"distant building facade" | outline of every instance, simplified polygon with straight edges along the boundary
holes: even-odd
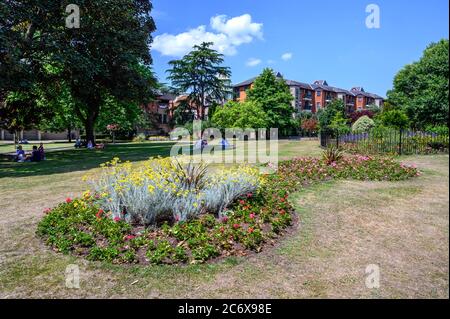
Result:
[[[324,80],[318,80],[311,84],[290,80],[283,79],[289,87],[291,93],[294,98],[292,102],[292,106],[296,112],[305,111],[315,113],[324,108],[331,102],[336,99],[342,100],[344,103],[348,112],[352,112],[365,109],[370,105],[376,105],[381,108],[384,104],[384,98],[376,94],[365,92],[364,88],[360,87],[355,87],[349,90],[331,86]],[[253,78],[232,86],[233,90],[234,100],[239,101],[245,101],[247,97],[247,91],[252,88],[256,78]],[[283,78],[279,72],[276,77]]]

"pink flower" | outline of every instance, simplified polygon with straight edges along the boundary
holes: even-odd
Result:
[[[242,206],[243,204],[244,206],[245,202],[244,200],[240,200],[239,202]]]
[[[240,227],[240,225],[238,224],[234,224],[233,227],[235,229],[239,229]]]
[[[222,222],[225,223],[228,221],[228,217],[227,216],[223,216],[222,218]]]
[[[131,240],[137,237],[133,235],[126,235],[125,238],[125,240]]]
[[[252,193],[248,193],[247,196],[247,198],[250,198],[254,195]]]
[[[250,219],[254,219],[255,218],[255,214],[253,213],[252,213],[249,215]]]
[[[50,210],[52,209],[48,208],[44,210],[43,213],[48,214],[52,211]]]
[[[72,200],[69,196],[67,199],[66,197],[66,201],[65,199],[66,203],[68,203],[68,204],[72,202]]]
[[[120,217],[116,217],[115,216],[114,221],[117,222],[121,221],[121,218]]]

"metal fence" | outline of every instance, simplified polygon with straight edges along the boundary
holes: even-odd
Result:
[[[322,132],[320,138],[322,148],[331,145],[339,146],[349,151],[367,154],[396,154],[400,155],[407,154],[424,154],[449,153],[449,135],[440,134],[418,131],[396,130],[375,130],[365,133],[353,133],[339,136],[335,132],[331,131]]]

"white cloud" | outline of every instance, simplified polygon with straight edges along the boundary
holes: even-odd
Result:
[[[288,52],[289,53],[284,53],[281,57],[284,61],[288,61],[288,60],[292,59],[293,55],[292,53]]]
[[[243,44],[251,43],[255,39],[262,39],[263,35],[262,28],[264,24],[252,22],[252,17],[248,13],[244,15],[227,19],[226,15],[220,15],[212,17],[210,21],[210,26],[213,31],[207,31],[207,27],[203,25],[175,35],[166,33],[155,37],[153,45],[153,49],[161,53],[162,55],[179,57],[184,55],[190,51],[194,45],[197,45],[203,42],[213,42],[216,50],[226,55],[235,55],[237,52],[237,47]]]
[[[262,63],[262,60],[254,58],[250,58],[246,63],[246,65],[250,67],[254,67]]]

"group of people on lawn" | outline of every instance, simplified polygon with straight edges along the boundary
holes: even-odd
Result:
[[[105,147],[106,146],[102,143],[94,145],[95,144],[91,141],[90,140],[86,143],[87,142],[82,142],[80,138],[77,138],[74,147],[77,148],[81,148],[85,147],[88,149],[104,149]]]
[[[194,150],[199,150],[202,152],[208,145],[208,141],[205,139],[199,138],[194,145]],[[234,148],[234,146],[230,145],[230,144],[227,139],[223,138],[220,139],[219,145],[222,149],[223,150]],[[214,137],[212,134],[210,138],[212,142],[213,139],[214,141]]]
[[[38,148],[35,144],[32,149],[32,152],[27,154],[23,149],[24,148],[20,145],[19,145],[16,151],[15,160],[18,162],[39,162],[43,160],[45,160],[45,152],[44,148],[43,143],[40,143],[40,145]]]

